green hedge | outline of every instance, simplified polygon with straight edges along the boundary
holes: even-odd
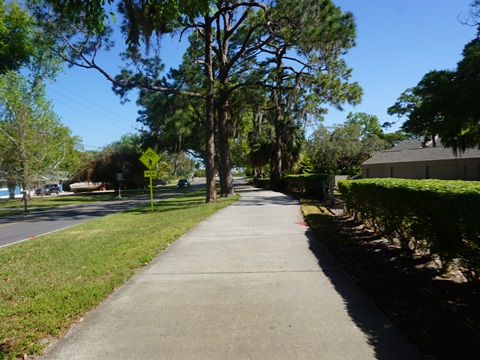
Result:
[[[345,201],[347,211],[356,218],[370,225],[378,232],[392,241],[398,241],[404,250],[422,250],[439,257],[446,269],[457,259],[463,273],[469,281],[480,281],[480,182],[432,180],[388,179],[363,179],[355,181],[339,181],[339,188]]]
[[[323,187],[329,184],[329,174],[303,174],[299,175],[288,175],[283,177],[281,181],[279,190],[284,191],[292,192],[304,195],[312,196],[320,198],[323,198]],[[270,188],[270,183],[269,179],[255,179],[253,184],[257,187]]]
[[[324,186],[329,184],[329,174],[303,174],[299,175],[288,175],[283,178],[283,185],[286,191],[298,193],[319,198],[323,198],[324,192]]]
[[[266,188],[266,189],[270,188],[270,181],[271,180],[262,178],[263,179],[258,178],[254,178],[253,182],[255,187],[262,188]]]

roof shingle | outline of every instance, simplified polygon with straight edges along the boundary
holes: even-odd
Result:
[[[364,162],[362,165],[367,165],[389,163],[414,162],[444,160],[449,160],[458,158],[462,158],[466,159],[471,158],[480,158],[480,149],[468,149],[463,153],[459,154],[457,158],[454,153],[453,150],[449,148],[445,148],[438,140],[436,143],[437,147],[433,147],[431,143],[428,143],[426,147],[422,147],[422,138],[416,139],[406,140],[389,150],[380,151]]]

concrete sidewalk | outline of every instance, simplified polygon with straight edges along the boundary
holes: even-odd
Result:
[[[209,218],[180,239],[122,287],[49,350],[43,359],[222,359],[356,359],[422,359],[417,351],[362,294],[316,241],[304,223],[298,202],[280,193],[256,189],[242,185],[235,188],[242,196],[238,202]]]

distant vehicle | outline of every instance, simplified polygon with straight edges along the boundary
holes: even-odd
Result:
[[[190,187],[190,183],[188,179],[184,178],[185,179],[180,179],[177,184],[177,188],[188,188]]]
[[[358,175],[349,176],[348,179],[349,180],[358,180],[363,178],[362,175],[358,174]]]
[[[165,186],[167,185],[167,181],[163,179],[159,179],[161,180],[153,180],[153,186]]]
[[[60,190],[59,186],[56,184],[47,184],[42,188],[38,188],[35,190],[35,194],[37,195],[41,195],[42,193],[45,195],[51,195],[52,193],[59,194]]]

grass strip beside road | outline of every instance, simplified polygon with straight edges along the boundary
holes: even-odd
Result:
[[[54,207],[72,205],[81,205],[95,202],[115,200],[120,200],[118,194],[110,191],[100,192],[66,195],[32,196],[27,203],[27,212],[43,210],[49,209]],[[0,217],[25,213],[23,200],[19,198],[13,199],[0,199]],[[140,195],[149,195],[149,190],[124,190],[122,193],[122,198],[133,197]],[[153,192],[157,195],[168,192],[175,189],[174,187],[170,186],[159,188],[155,188]]]
[[[31,240],[0,248],[0,359],[4,360],[33,355],[41,353],[47,344],[58,337],[89,310],[101,303],[114,291],[183,234],[200,222],[221,209],[236,201],[239,197],[221,198],[215,203],[206,204],[204,191],[193,191],[184,195],[155,203],[154,212],[147,206],[108,216]]]

